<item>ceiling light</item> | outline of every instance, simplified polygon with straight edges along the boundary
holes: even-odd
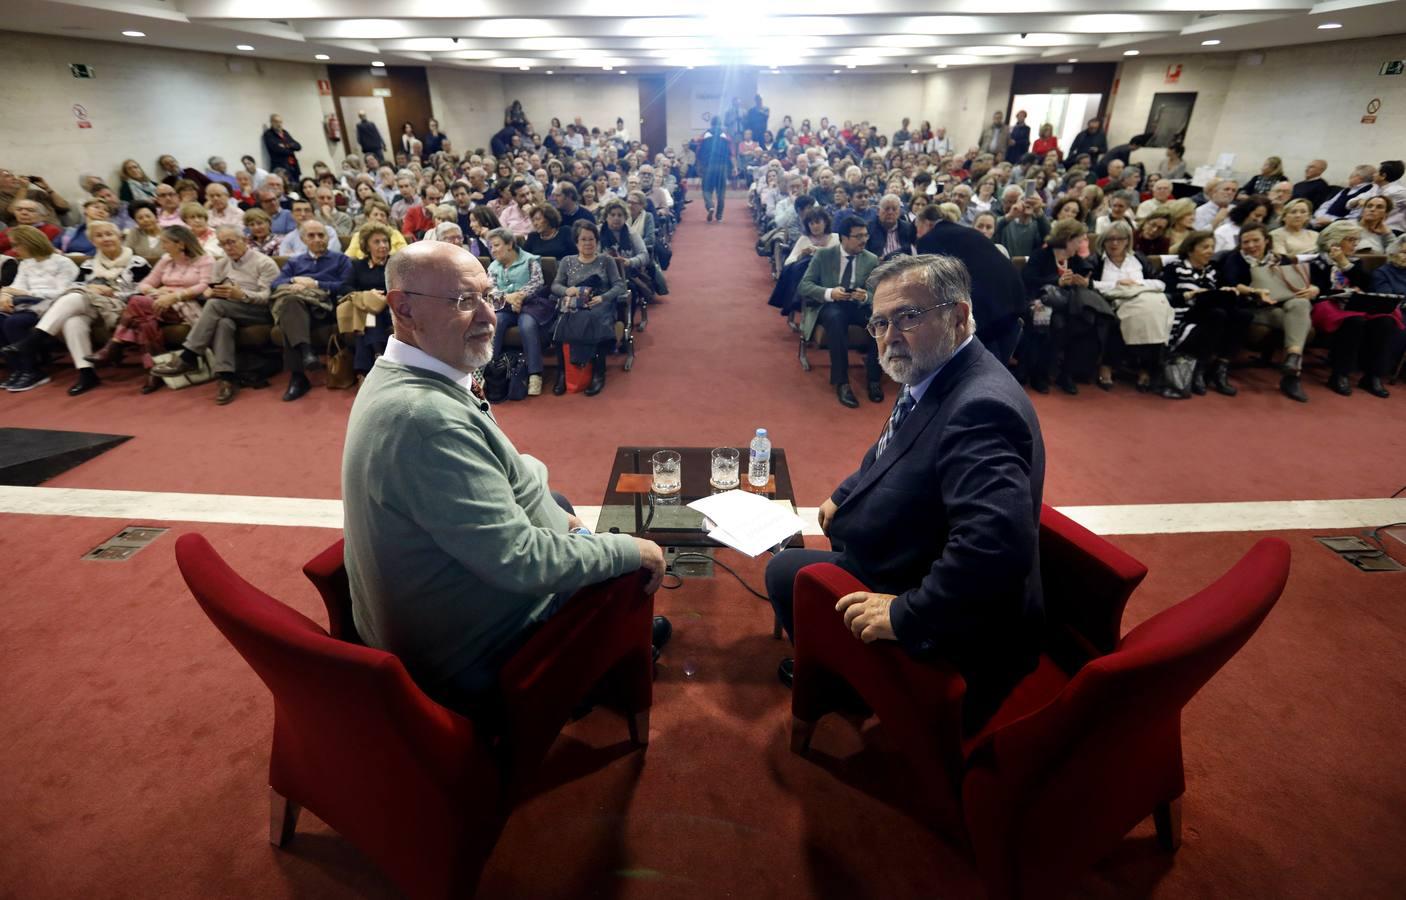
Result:
[[[689,70],[691,70],[695,68],[693,65],[688,65],[686,68]]]
[[[836,74],[836,75],[840,73],[840,69],[834,69],[833,71],[832,69],[832,74]]]
[[[554,70],[546,70],[546,74],[548,75],[552,75],[554,74]]]
[[[140,38],[146,36],[144,32],[135,30],[122,31],[122,35],[131,38]]]
[[[255,49],[252,45],[244,44],[236,45],[236,49],[242,51],[252,51]]]
[[[1318,30],[1328,30],[1337,29],[1342,27],[1341,23],[1327,22],[1317,26]]]
[[[1070,58],[1066,61],[1069,63],[1076,63],[1079,61],[1078,58]]]
[[[519,68],[520,71],[530,71],[531,67],[527,65],[520,65]]]
[[[325,61],[330,59],[330,55],[320,53],[315,55],[315,59]]]
[[[940,69],[944,69],[948,68],[948,64],[946,63],[939,63],[937,67]]]
[[[623,70],[619,70],[619,74],[626,75],[627,75],[629,71],[621,69]]]
[[[610,64],[606,64],[601,66],[603,71],[611,71],[614,67]]]
[[[378,60],[374,60],[371,62],[371,66],[379,68],[382,68],[386,66],[385,62]]]
[[[1202,46],[1216,46],[1221,44],[1221,41],[1218,39],[1211,39],[1200,42]]]
[[[1132,50],[1127,50],[1123,52],[1123,56],[1136,56],[1140,54],[1139,50],[1134,49]]]
[[[854,69],[856,68],[856,64],[854,63],[850,63],[846,64],[846,69]]]

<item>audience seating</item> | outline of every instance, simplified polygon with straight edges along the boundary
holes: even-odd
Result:
[[[443,707],[424,695],[395,656],[329,635],[314,622],[249,584],[231,569],[202,535],[185,533],[176,542],[177,563],[193,595],[214,624],[259,675],[274,696],[275,718],[269,771],[271,844],[282,847],[292,838],[300,808],[306,807],[371,858],[411,897],[448,898],[470,896],[513,803],[572,708],[593,683],[609,673],[621,691],[636,744],[646,744],[652,680],[649,639],[653,608],[638,573],[582,592],[563,613],[549,621],[503,670],[505,690],[517,712],[496,740],[492,729]],[[336,587],[340,542],[308,565],[325,586]],[[351,620],[341,605],[332,627],[344,628]],[[573,648],[579,656],[560,655],[561,647]]]

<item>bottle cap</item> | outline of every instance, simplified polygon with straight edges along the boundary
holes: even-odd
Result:
[[[757,428],[756,431],[756,435],[762,437],[766,437],[768,433],[766,428]]]

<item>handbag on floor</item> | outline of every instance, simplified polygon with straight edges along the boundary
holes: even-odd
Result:
[[[197,368],[177,376],[161,377],[165,385],[173,390],[177,390],[209,382],[215,377],[208,351],[197,354]],[[173,363],[180,358],[180,350],[153,356],[153,368],[169,363]]]
[[[508,382],[507,399],[511,401],[520,401],[526,399],[528,388],[528,376],[526,359],[524,354],[515,353],[510,355],[508,366],[509,371]]]
[[[1194,358],[1182,355],[1172,355],[1166,361],[1163,368],[1163,385],[1184,396],[1189,396],[1197,363]]]
[[[343,341],[340,334],[334,333],[328,340],[326,367],[326,388],[333,390],[347,389],[355,385],[354,356],[352,348]]]

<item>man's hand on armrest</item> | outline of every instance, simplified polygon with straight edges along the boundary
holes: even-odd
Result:
[[[635,540],[640,553],[641,561],[641,568],[648,572],[650,577],[644,589],[646,594],[654,594],[660,586],[665,573],[666,565],[662,548],[652,541],[636,537]]]
[[[891,617],[891,605],[896,595],[865,592],[856,592],[844,596],[837,602],[836,610],[843,614],[846,625],[856,638],[868,643],[880,640],[897,640]]]

